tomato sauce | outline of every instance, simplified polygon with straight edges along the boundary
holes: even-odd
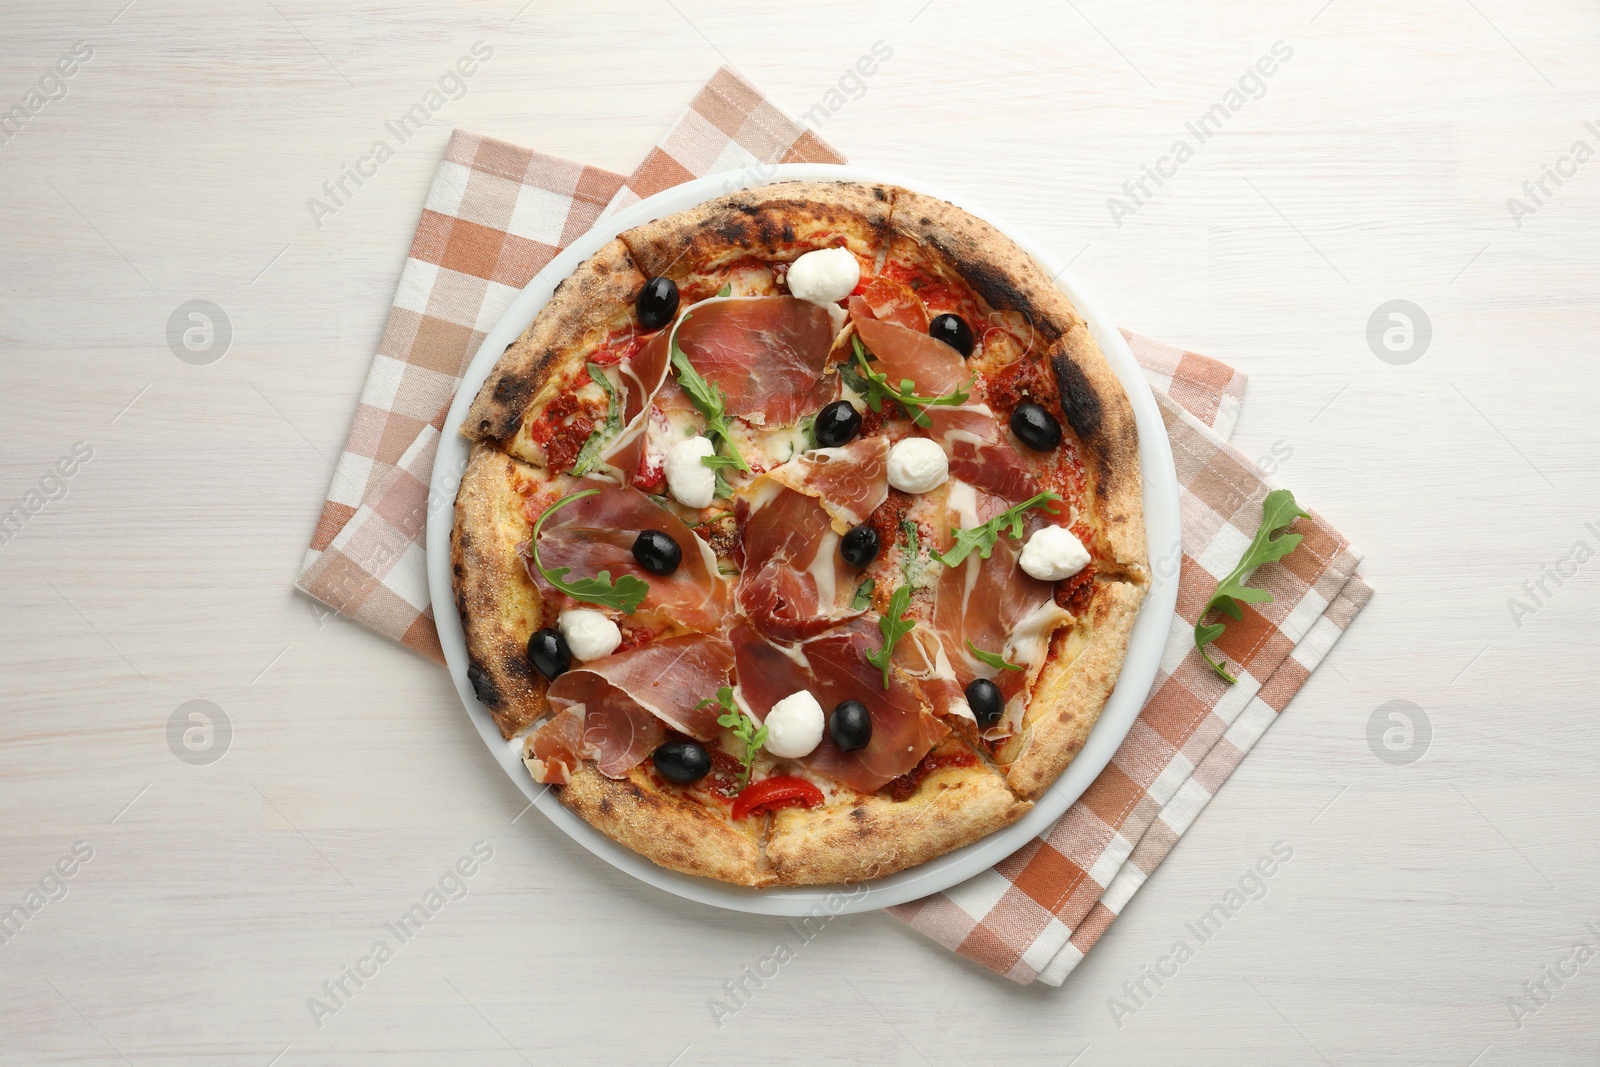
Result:
[[[977,755],[965,750],[949,750],[941,752],[931,752],[921,760],[915,768],[892,781],[884,788],[892,800],[903,802],[916,793],[923,780],[940,769],[951,767],[965,767],[977,764]]]

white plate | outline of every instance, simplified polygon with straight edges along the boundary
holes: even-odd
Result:
[[[1176,567],[1154,566],[1153,584],[1137,618],[1117,685],[1079,755],[1021,820],[970,845],[849,892],[841,906],[834,887],[751,889],[669,871],[616,843],[564,808],[546,786],[534,782],[467,681],[468,654],[454,605],[449,548],[455,493],[468,456],[468,442],[458,434],[468,407],[506,347],[516,340],[551,296],[556,284],[619,232],[653,219],[678,212],[737,189],[791,180],[875,182],[915,189],[950,201],[997,226],[1037,260],[1076,304],[1131,400],[1139,432],[1148,551],[1150,561],[1175,561],[1181,546],[1177,482],[1169,442],[1149,386],[1120,334],[1090,295],[1051,254],[1002,220],[916,182],[853,165],[790,164],[765,168],[764,173],[718,174],[667,189],[601,222],[566,248],[517,295],[469,364],[445,423],[432,478],[426,539],[429,586],[440,638],[454,684],[472,721],[496,761],[544,816],[592,853],[646,883],[694,901],[743,912],[800,917],[820,905],[832,913],[866,911],[898,904],[947,889],[996,864],[1048,829],[1099,775],[1123,740],[1147,697],[1164,649],[1177,594]]]

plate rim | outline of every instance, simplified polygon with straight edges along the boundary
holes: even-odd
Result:
[[[738,912],[792,917],[877,910],[946,890],[992,867],[1047,831],[1102,772],[1130,730],[1158,674],[1176,604],[1177,577],[1159,563],[1181,552],[1178,489],[1169,439],[1151,388],[1122,335],[1092,296],[1059,259],[1025,233],[993,213],[921,182],[870,167],[829,164],[780,164],[709,175],[666,189],[601,220],[559,253],[515,295],[464,368],[443,427],[429,483],[425,544],[428,586],[441,645],[456,693],[491,755],[535,808],[577,843],[622,872],[685,899]],[[854,885],[842,894],[839,885],[751,888],[670,871],[612,840],[561,805],[548,786],[535,783],[466,680],[466,643],[455,608],[449,547],[456,495],[470,445],[459,433],[469,405],[507,346],[517,339],[550,297],[556,284],[621,231],[734,191],[794,180],[868,182],[895,185],[948,201],[995,226],[1037,261],[1076,305],[1128,395],[1138,429],[1148,558],[1151,562],[1151,585],[1137,615],[1119,678],[1085,744],[1067,768],[1019,821],[979,840],[894,875]]]

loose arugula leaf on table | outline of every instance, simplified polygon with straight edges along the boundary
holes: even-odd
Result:
[[[743,790],[748,784],[754,757],[767,737],[767,728],[763,725],[758,728],[754,720],[736,706],[731,687],[723,686],[718,689],[715,697],[702,700],[695,706],[717,705],[724,709],[717,721],[720,725],[732,731],[744,748],[740,758],[742,770],[736,792]]]
[[[868,577],[858,584],[852,603],[852,610],[860,611],[870,607],[875,589],[875,579]]]
[[[969,638],[965,644],[977,659],[991,667],[1004,670],[1023,671],[1023,666],[1006,661],[1001,654],[989,652],[975,646]]]
[[[900,404],[916,426],[924,428],[931,426],[931,420],[926,413],[928,408],[936,406],[960,406],[967,402],[975,377],[965,386],[943,396],[924,396],[916,394],[914,381],[904,377],[898,385],[889,382],[886,374],[872,369],[867,361],[865,348],[858,336],[852,336],[854,356],[867,386],[866,395],[867,401],[873,412],[881,412],[884,399],[892,400]]]
[[[1052,515],[1060,513],[1048,504],[1062,499],[1058,494],[1046,491],[1010,508],[977,527],[966,529],[952,529],[955,540],[949,552],[934,551],[929,554],[945,566],[954,567],[966,559],[973,551],[977,551],[982,559],[989,558],[1000,534],[1005,530],[1012,539],[1020,539],[1023,531],[1023,519],[1025,512],[1035,507],[1042,508]]]
[[[889,672],[892,653],[897,642],[915,627],[916,620],[903,618],[908,609],[912,588],[908,585],[902,585],[893,592],[888,610],[879,621],[879,627],[885,639],[882,649],[875,653],[867,653],[866,658],[870,665],[879,668],[882,672],[884,689],[888,690],[890,682]]]
[[[613,584],[609,570],[601,570],[596,576],[567,582],[568,567],[548,569],[541,562],[538,548],[540,532],[545,521],[557,510],[577,500],[598,493],[600,489],[590,489],[562,497],[543,512],[534,525],[529,544],[535,566],[550,585],[576,600],[619,610],[627,614],[633,614],[651,590],[648,583],[632,575],[623,575]]]
[[[576,476],[583,476],[598,462],[602,451],[607,444],[619,434],[622,428],[623,402],[620,391],[614,386],[598,365],[590,361],[586,366],[590,379],[602,388],[608,397],[608,407],[605,421],[594,429],[586,440],[576,458],[571,473]]]
[[[1301,534],[1284,534],[1274,539],[1272,535],[1292,524],[1297,518],[1310,516],[1300,508],[1289,489],[1277,489],[1268,494],[1263,503],[1263,520],[1235,569],[1222,580],[1198,617],[1194,629],[1194,638],[1197,649],[1214,672],[1230,684],[1235,684],[1237,680],[1222,663],[1215,661],[1207,654],[1205,646],[1222,636],[1227,625],[1222,622],[1204,625],[1205,616],[1214,608],[1236,621],[1243,620],[1242,604],[1271,602],[1275,599],[1269,591],[1244,585],[1244,578],[1257,567],[1283,559],[1303,540]]]

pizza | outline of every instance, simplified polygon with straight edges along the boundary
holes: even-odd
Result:
[[[1078,753],[1118,678],[1136,612],[1148,586],[1136,425],[1128,399],[1074,306],[1034,261],[992,226],[939,199],[885,184],[786,182],[732,194],[621,233],[576,269],[492,370],[461,428],[472,443],[452,526],[453,581],[474,690],[533,777],[599,831],[667,869],[748,886],[844,883],[886,876],[970,843],[1020,818]]]

